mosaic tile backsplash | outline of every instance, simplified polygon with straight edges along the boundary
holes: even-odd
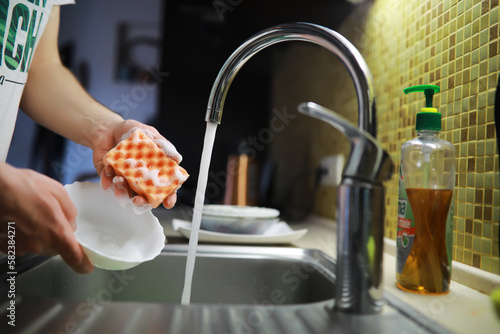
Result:
[[[415,136],[415,115],[424,105],[423,94],[404,95],[403,88],[421,84],[432,84],[440,86],[441,92],[435,95],[434,104],[442,114],[442,137],[455,145],[457,157],[456,171],[453,260],[491,272],[500,274],[499,244],[500,198],[500,165],[498,160],[494,119],[495,94],[500,71],[499,23],[500,10],[498,0],[448,0],[442,1],[400,0],[376,0],[356,9],[337,30],[358,48],[367,62],[374,78],[377,99],[378,139],[391,156],[398,171],[401,145]],[[357,103],[351,79],[339,61],[326,51],[307,45],[293,45],[280,55],[273,84],[273,107],[294,109],[298,103],[310,100],[324,105],[356,122]],[[297,114],[285,131],[277,134],[270,151],[273,158],[290,162],[278,168],[277,189],[288,182],[291,174],[300,175],[301,171],[315,168],[322,157],[335,153],[348,154],[348,142],[328,126]],[[397,219],[398,176],[395,172],[393,179],[387,183],[385,234],[395,240]],[[312,210],[318,214],[334,218],[335,189],[319,187]],[[293,202],[304,203],[304,194],[312,190],[310,181],[296,195],[290,194]],[[298,82],[307,82],[307,88]]]

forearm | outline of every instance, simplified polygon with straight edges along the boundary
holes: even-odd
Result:
[[[60,60],[58,49],[59,7],[55,6],[50,14],[50,18],[32,60],[27,81],[21,102],[21,108],[33,119],[40,124],[69,139],[86,146],[93,148],[97,140],[124,120],[121,117],[91,98],[68,69],[63,66]]]
[[[28,115],[38,123],[67,138],[85,146],[92,147],[92,141],[102,133],[108,131],[124,120],[121,117],[99,103],[89,96],[70,71],[65,68],[58,60],[41,61],[30,68],[29,77],[22,97],[21,107]]]

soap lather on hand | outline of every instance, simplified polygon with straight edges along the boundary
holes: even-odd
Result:
[[[111,166],[117,176],[115,178],[123,177],[132,192],[129,195],[131,199],[136,195],[142,196],[152,208],[158,207],[167,197],[176,192],[187,179],[190,175],[172,159],[167,155],[168,149],[165,143],[157,143],[147,136],[143,129],[131,129],[132,133],[127,137],[127,133],[117,145],[104,156],[103,161],[105,166]]]

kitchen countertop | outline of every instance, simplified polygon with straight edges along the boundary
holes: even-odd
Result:
[[[488,291],[500,287],[500,276],[483,272],[474,268],[470,270],[464,265],[453,262],[452,279],[449,293],[445,295],[431,296],[408,293],[397,288],[395,284],[395,241],[386,238],[385,243],[384,264],[383,268],[384,274],[384,289],[388,291],[419,312],[457,333],[471,333],[478,330],[482,333],[500,333],[500,318],[495,315],[489,296],[467,286],[479,282],[479,290]],[[294,247],[318,249],[333,257],[336,257],[336,223],[332,220],[317,216],[311,216],[305,222],[288,223],[295,230],[307,228],[309,232],[304,236],[290,245],[275,245],[279,247]],[[168,243],[186,243],[186,239],[173,229],[171,222],[173,218],[186,219],[190,214],[190,210],[159,210],[154,212],[163,227]],[[461,278],[459,283],[455,281],[455,277]]]

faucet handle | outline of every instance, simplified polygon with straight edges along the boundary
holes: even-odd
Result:
[[[388,153],[383,149],[375,138],[367,132],[352,125],[350,121],[329,109],[313,102],[301,103],[298,107],[298,111],[302,113],[321,120],[331,125],[341,132],[349,139],[351,146],[350,155],[342,174],[343,178],[347,177],[367,181],[371,183],[381,183],[390,179],[394,170],[392,161]]]

